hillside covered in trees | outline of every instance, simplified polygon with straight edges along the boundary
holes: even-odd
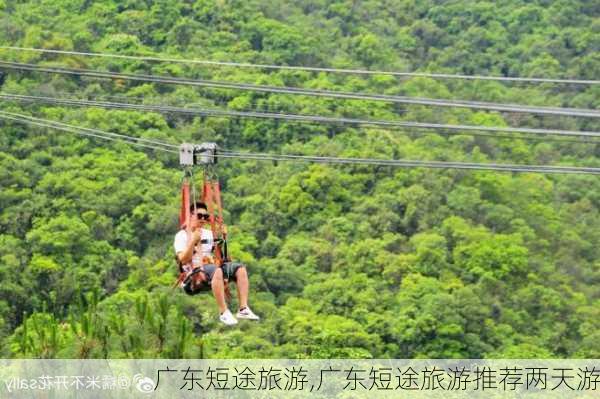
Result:
[[[177,156],[0,119],[0,345],[2,357],[153,358],[383,358],[600,357],[600,176],[526,173],[250,161],[221,159],[218,165],[233,257],[249,265],[252,308],[263,320],[227,328],[219,324],[212,295],[189,296],[171,287],[177,275],[172,242],[176,231],[182,173]],[[9,46],[250,63],[399,71],[600,80],[600,3],[582,0],[492,1],[222,0],[0,0],[0,46]],[[469,132],[374,128],[265,119],[213,117],[1,100],[0,110],[171,143],[212,141],[229,150],[349,157],[600,167],[600,145],[590,140],[541,137],[474,135]],[[329,98],[73,76],[3,69],[6,74],[0,93],[165,105],[430,123],[600,131],[598,119]],[[246,68],[53,54],[1,49],[0,60],[30,64],[326,90],[598,110],[600,106],[600,85],[590,85],[439,79]]]

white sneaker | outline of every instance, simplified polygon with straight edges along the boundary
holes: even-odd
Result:
[[[238,323],[236,319],[232,314],[228,308],[224,313],[219,316],[220,321],[226,325],[234,325]]]
[[[236,317],[241,319],[258,320],[260,319],[260,317],[253,313],[251,309],[247,307],[242,310],[241,310],[237,313]]]

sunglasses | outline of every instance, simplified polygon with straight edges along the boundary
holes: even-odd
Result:
[[[197,213],[197,218],[201,220],[203,219],[204,220],[209,220],[210,217],[208,213]]]

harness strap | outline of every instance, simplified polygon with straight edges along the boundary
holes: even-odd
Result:
[[[219,239],[222,240],[223,245],[217,247],[220,255],[224,262],[230,261],[228,256],[227,245],[227,233],[224,222],[223,217],[223,211],[222,206],[220,184],[218,180],[213,181],[214,186],[213,190],[215,198],[216,205],[218,210],[217,221],[221,235],[220,235]]]
[[[189,225],[190,215],[190,183],[187,179],[183,181],[181,192],[181,198],[182,200],[180,212],[179,219],[180,228],[184,228]]]
[[[211,179],[206,172],[204,176],[203,193],[203,202],[207,205],[210,223],[213,234],[213,239],[216,243],[220,240],[224,239],[223,234],[223,228],[222,209],[220,197],[220,190],[218,181]],[[215,245],[214,253],[217,261],[217,265],[221,267],[225,261],[220,245]]]
[[[191,272],[181,272],[178,277],[178,278],[172,287],[173,288],[175,288],[180,287],[190,273]]]

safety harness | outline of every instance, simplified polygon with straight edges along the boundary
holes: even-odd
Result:
[[[183,288],[191,286],[191,290],[186,289],[186,293],[191,293],[204,284],[209,280],[209,276],[203,269],[204,265],[211,263],[221,268],[225,262],[230,262],[227,247],[227,229],[224,223],[222,206],[220,185],[213,166],[216,161],[216,145],[209,144],[208,149],[213,152],[211,157],[206,157],[206,147],[199,146],[193,147],[182,145],[181,152],[194,153],[190,166],[190,158],[184,158],[185,154],[180,156],[181,163],[185,166],[181,189],[181,206],[179,218],[179,224],[181,229],[186,231],[188,242],[191,237],[191,220],[192,214],[190,210],[191,206],[196,215],[196,192],[192,165],[198,163],[197,153],[203,156],[203,160],[204,168],[201,201],[207,205],[210,228],[213,238],[213,248],[214,258],[203,255],[201,265],[194,265],[192,261],[183,265],[176,256],[179,272],[179,276],[174,285]],[[225,288],[227,299],[231,295],[226,281]],[[196,247],[193,251],[199,251]],[[206,243],[201,241],[200,244]]]

